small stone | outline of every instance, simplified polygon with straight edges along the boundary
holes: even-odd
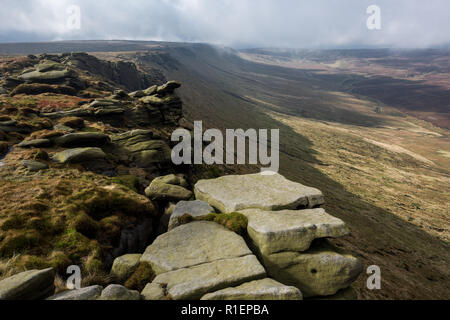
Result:
[[[152,182],[148,188],[146,188],[145,193],[151,200],[177,201],[190,199],[193,195],[193,193],[185,188],[180,186],[156,182]]]
[[[103,290],[99,299],[100,300],[107,300],[112,301],[123,300],[121,301],[128,300],[141,300],[140,292],[132,290],[129,290],[123,286],[114,284],[110,285]]]
[[[141,296],[142,296],[144,300],[163,300],[166,298],[165,295],[164,290],[161,285],[160,285],[156,283],[149,283],[149,285],[148,283],[142,292],[141,291]]]
[[[213,213],[216,211],[208,203],[198,200],[193,201],[182,201],[178,202],[174,209],[173,213],[170,217],[168,228],[169,231],[179,226],[180,224],[178,220],[181,217],[185,214],[188,214],[193,217],[197,217],[197,218],[206,216],[211,213]]]
[[[80,301],[91,300],[97,300],[100,296],[102,292],[103,288],[100,286],[96,285],[76,290],[70,290],[62,292],[59,293],[51,297],[47,298],[47,300],[76,300]]]
[[[51,141],[48,139],[34,139],[36,140],[32,140],[24,141],[18,144],[18,147],[23,148],[45,148],[51,146]]]
[[[170,174],[170,175],[163,176],[155,178],[152,182],[158,183],[162,183],[176,185],[181,185],[181,184],[183,181],[183,179],[185,183],[185,180],[174,174]],[[186,185],[182,185],[185,187],[186,187]]]
[[[118,281],[122,282],[128,279],[133,273],[137,268],[140,262],[141,254],[129,254],[121,256],[115,259],[111,271],[111,275],[115,277]]]
[[[76,148],[67,150],[57,153],[53,156],[53,160],[62,163],[76,163],[87,162],[106,158],[106,154],[99,148]]]
[[[21,162],[22,165],[27,168],[31,171],[36,172],[41,170],[45,170],[49,168],[48,164],[37,161],[31,160],[25,160]]]

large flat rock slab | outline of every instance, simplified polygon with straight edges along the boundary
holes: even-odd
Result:
[[[291,286],[284,285],[272,279],[267,278],[262,280],[257,280],[249,282],[237,287],[228,288],[207,294],[200,299],[202,300],[303,300],[302,295],[299,289]]]
[[[309,248],[313,240],[319,238],[338,237],[347,235],[350,232],[343,221],[328,214],[321,208],[316,209],[296,210],[266,211],[258,209],[249,209],[238,212],[248,217],[248,225],[247,229],[249,236],[253,242],[263,254],[269,254],[284,251],[304,251]]]
[[[324,197],[320,190],[302,185],[288,180],[279,174],[270,175],[254,174],[246,175],[226,176],[215,179],[198,181],[194,188],[196,199],[205,201],[223,213],[228,213],[247,209],[256,208],[270,211],[288,209],[296,209],[300,207],[305,207],[312,208],[324,203]]]
[[[250,250],[242,237],[220,225],[213,222],[199,221],[180,226],[171,231],[160,236],[146,250],[141,258],[141,262],[149,262],[157,275],[166,272],[189,267],[220,260],[240,257],[253,254]]]
[[[358,277],[362,270],[362,266],[358,259],[329,245],[326,240],[305,252],[284,252],[263,256],[262,260],[270,277],[286,285],[290,285],[299,288],[305,297],[328,296],[332,296],[342,289],[348,288]]]
[[[53,268],[49,268],[44,270],[34,270],[26,271],[0,281],[0,300],[35,300],[47,298],[47,297],[52,295],[54,291],[54,280],[55,272]]]
[[[243,257],[213,261],[213,262],[161,274],[156,277],[153,282],[161,285],[165,287],[169,298],[176,300],[198,300],[206,294],[229,287],[237,286],[243,283],[267,277],[266,272],[254,255],[248,255]]]

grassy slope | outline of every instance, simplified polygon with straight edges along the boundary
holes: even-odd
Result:
[[[435,150],[449,151],[448,131],[438,129],[386,107],[385,114],[376,115],[374,103],[338,92],[340,84],[351,76],[338,74],[318,77],[309,71],[254,64],[240,60],[232,55],[202,46],[170,47],[170,54],[181,63],[175,68],[162,68],[168,78],[174,78],[184,83],[181,93],[187,117],[192,120],[203,120],[208,126],[222,128],[281,128],[281,173],[290,179],[320,188],[326,195],[328,211],[347,222],[353,235],[335,242],[357,255],[366,266],[377,264],[383,269],[383,290],[370,292],[365,286],[366,277],[362,274],[356,286],[361,298],[416,299],[450,298],[448,264],[450,260],[448,241],[448,220],[446,208],[449,160]],[[395,142],[413,152],[435,162],[432,166],[404,153],[395,152],[368,142],[364,138],[391,144]],[[240,173],[255,168],[237,168]]]

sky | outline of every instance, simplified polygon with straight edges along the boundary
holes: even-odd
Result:
[[[262,47],[312,48],[373,47],[420,48],[450,46],[450,1],[445,0],[227,0],[40,0],[0,0],[0,42],[16,42],[72,40],[152,40],[194,42],[205,42],[239,48]],[[379,17],[366,13],[370,5],[376,5],[379,9]],[[366,22],[370,18],[372,22],[379,21],[381,29],[369,29]]]

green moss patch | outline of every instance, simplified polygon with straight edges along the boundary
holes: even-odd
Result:
[[[125,287],[126,287],[131,290],[136,290],[140,292],[144,289],[146,285],[154,280],[155,276],[155,274],[152,268],[149,263],[145,262],[141,262],[134,273],[132,275],[125,283]]]
[[[104,264],[105,258],[110,257],[112,248],[118,247],[122,230],[137,225],[144,219],[156,215],[156,209],[151,201],[122,185],[112,185],[110,179],[90,173],[84,173],[72,169],[63,171],[51,169],[44,174],[28,181],[2,181],[0,191],[5,201],[0,210],[0,264],[5,262],[18,255],[14,263],[9,263],[5,269],[0,271],[0,279],[3,275],[21,271],[25,268],[44,267],[50,266],[62,271],[68,265],[74,264],[82,267],[83,273],[92,278],[106,279],[106,272],[109,267]]]
[[[118,176],[111,179],[113,183],[119,184],[123,185],[136,192],[138,192],[139,185],[139,181],[137,177],[133,175],[125,175],[121,176]]]

